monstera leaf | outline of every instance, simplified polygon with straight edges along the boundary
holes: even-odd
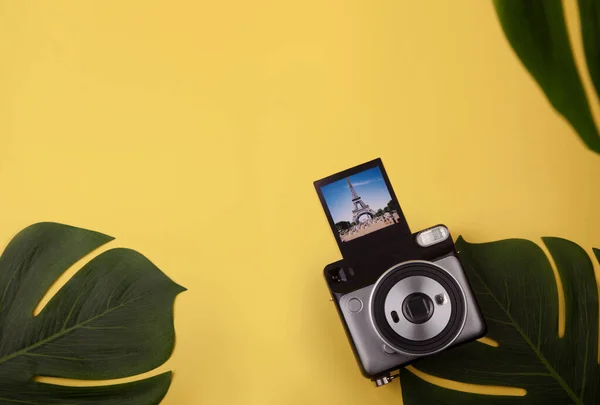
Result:
[[[570,44],[561,0],[526,1],[494,0],[495,8],[505,34],[517,55],[544,92],[552,106],[572,125],[588,148],[600,154],[600,136],[594,122],[587,99],[575,62]],[[588,70],[596,90],[600,94],[600,3],[596,0],[579,0],[581,31]]]
[[[128,377],[154,369],[168,359],[174,346],[173,307],[174,298],[185,289],[168,279],[161,271],[142,255],[131,250],[118,248],[106,251],[87,263],[50,301],[37,316],[33,316],[34,310],[48,289],[66,269],[95,249],[113,239],[107,235],[54,223],[40,223],[27,228],[14,237],[0,258],[0,404],[147,405],[159,403],[170,387],[171,373],[165,373],[152,378],[125,384],[90,387],[75,387],[47,384],[35,381],[35,376],[46,376],[85,380],[98,380]]]
[[[487,322],[488,336],[500,345],[495,347],[476,342],[463,345],[415,363],[417,369],[445,379],[474,384],[524,388],[528,392],[523,396],[493,396],[466,393],[443,388],[425,382],[406,369],[401,372],[401,382],[405,405],[428,404],[491,404],[495,405],[542,404],[584,404],[591,405],[600,403],[600,368],[598,364],[598,292],[592,262],[584,250],[575,243],[560,238],[542,238],[555,262],[564,291],[566,309],[564,338],[558,337],[558,323],[559,309],[557,284],[550,262],[540,247],[531,241],[514,239],[482,244],[470,244],[459,238],[456,245],[473,289]],[[600,251],[594,250],[597,257]]]

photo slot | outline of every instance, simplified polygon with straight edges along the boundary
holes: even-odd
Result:
[[[373,167],[321,187],[321,191],[341,242],[347,242],[395,224],[400,220],[397,203],[392,199],[389,190],[379,167]]]

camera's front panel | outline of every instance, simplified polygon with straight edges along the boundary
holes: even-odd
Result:
[[[338,304],[363,372],[367,377],[372,378],[400,367],[420,357],[427,356],[451,346],[481,336],[485,329],[484,323],[459,261],[453,254],[430,263],[416,261],[406,262],[393,267],[374,284],[341,296]]]
[[[375,331],[372,325],[369,312],[369,299],[374,285],[371,285],[345,295],[339,300],[339,307],[345,322],[360,365],[362,373],[368,378],[372,378],[379,374],[396,368],[413,359],[397,352],[382,341]]]
[[[458,258],[454,255],[449,255],[435,262],[436,264],[449,271],[461,286],[465,295],[466,303],[466,318],[464,326],[459,336],[453,344],[453,346],[463,343],[468,342],[481,337],[486,334],[486,325],[482,314],[473,292],[471,288],[465,273]]]

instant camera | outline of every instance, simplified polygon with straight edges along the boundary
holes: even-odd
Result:
[[[457,254],[448,228],[441,224],[415,233],[411,232],[380,159],[376,159],[314,182],[320,200],[343,257],[342,260],[327,265],[324,270],[325,279],[359,366],[363,375],[380,386],[390,383],[397,375],[396,371],[418,359],[481,337],[485,334],[486,325]]]

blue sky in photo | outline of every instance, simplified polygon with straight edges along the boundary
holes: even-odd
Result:
[[[375,211],[385,208],[391,197],[384,180],[379,167],[375,167],[350,176],[350,180],[355,190],[365,204]],[[352,211],[354,207],[352,203],[352,195],[345,178],[322,187],[321,190],[329,210],[335,223],[342,221],[352,222]]]

